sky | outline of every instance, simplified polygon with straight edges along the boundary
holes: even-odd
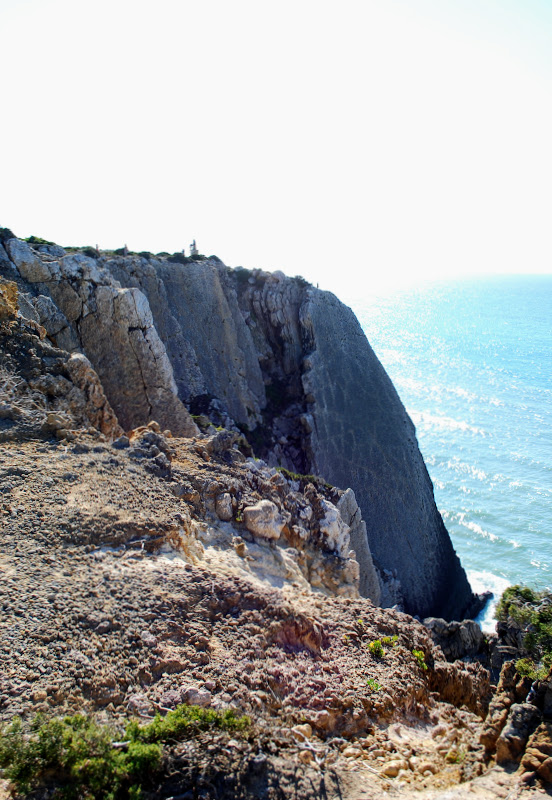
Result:
[[[201,253],[218,255],[229,266],[258,267],[298,275],[342,295],[438,277],[495,273],[552,273],[552,3],[548,0],[280,0],[276,4],[254,0],[108,0],[0,0],[1,148],[0,223],[22,238],[32,234],[64,244],[172,252],[187,249],[194,238]]]

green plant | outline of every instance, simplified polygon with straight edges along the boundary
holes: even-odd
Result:
[[[39,245],[54,245],[54,242],[49,241],[42,238],[31,235],[24,240],[30,244]]]
[[[428,667],[425,660],[425,655],[423,651],[414,649],[413,648],[412,653],[422,670],[427,671]]]
[[[383,645],[387,647],[397,647],[398,645],[398,635],[395,635],[391,636],[384,636],[381,640]]]
[[[180,705],[164,717],[156,715],[152,722],[142,727],[134,720],[127,726],[126,735],[130,740],[146,743],[164,742],[186,738],[211,728],[228,731],[242,731],[250,725],[249,717],[238,717],[232,709],[220,712],[195,706]]]
[[[316,487],[323,487],[327,489],[334,489],[333,485],[328,483],[321,477],[311,474],[302,474],[293,472],[283,467],[280,466],[275,469],[282,474],[289,480],[295,481],[306,484],[311,483]]]
[[[101,728],[90,719],[80,714],[72,717],[46,720],[39,716],[33,721],[30,734],[25,735],[21,721],[16,719],[0,734],[0,764],[4,769],[5,776],[13,782],[19,793],[27,794],[33,789],[54,780],[61,796],[67,798],[104,798],[110,800],[129,797],[130,791],[139,798],[141,784],[157,771],[161,763],[161,749],[159,745],[129,741],[124,749],[113,748],[113,733],[106,728]]]
[[[524,634],[523,645],[529,654],[530,660],[548,667],[552,661],[552,594],[545,592],[536,592],[525,586],[515,585],[505,590],[497,606],[496,616],[498,620],[519,627]]]
[[[161,767],[164,743],[178,741],[211,729],[235,732],[244,730],[250,723],[247,717],[238,718],[231,709],[222,713],[193,706],[179,706],[163,718],[158,715],[145,727],[134,721],[127,725],[124,742],[118,742],[115,731],[98,725],[88,717],[81,715],[59,719],[47,719],[38,715],[27,733],[20,719],[15,718],[7,727],[0,729],[0,767],[19,793],[26,794],[42,787],[56,787],[54,796],[74,800],[137,800],[142,796],[141,786],[149,784]]]
[[[371,655],[375,658],[379,659],[383,658],[385,653],[384,648],[381,641],[378,639],[373,641],[368,644],[368,649]]]
[[[550,657],[546,657],[540,665],[535,663],[531,658],[521,658],[516,661],[516,671],[521,676],[528,677],[532,680],[543,680],[546,678],[550,668]]]
[[[171,263],[178,263],[184,265],[190,263],[191,259],[187,257],[181,252],[177,252],[167,257],[167,260]]]
[[[372,678],[368,678],[366,682],[369,690],[372,693],[376,693],[381,690],[381,685],[374,679]]]
[[[84,255],[94,259],[98,259],[100,257],[99,254],[95,248],[91,247],[85,247],[82,251]]]

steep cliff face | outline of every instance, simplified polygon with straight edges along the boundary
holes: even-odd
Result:
[[[60,247],[33,249],[23,242],[5,237],[0,266],[25,281],[33,308],[55,304],[55,314],[41,318],[53,340],[62,336],[66,348],[82,349],[100,375],[107,397],[125,428],[155,420],[178,435],[190,435],[197,431],[185,407],[208,413],[217,422],[240,427],[261,458],[296,472],[321,474],[328,482],[353,490],[342,513],[351,529],[351,541],[360,562],[360,592],[387,606],[399,601],[410,613],[461,618],[474,597],[434,503],[432,486],[416,442],[415,431],[387,375],[376,358],[352,312],[330,294],[278,273],[228,269],[217,258],[184,264],[137,256],[89,258],[80,253],[67,255]],[[354,524],[359,506],[364,523]]]

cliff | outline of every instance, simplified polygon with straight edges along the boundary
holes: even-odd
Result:
[[[319,291],[300,279],[258,270],[229,269],[216,258],[193,261],[163,257],[67,252],[55,245],[29,245],[4,230],[0,252],[0,266],[5,276],[19,283],[25,314],[44,327],[51,342],[68,351],[84,353],[95,369],[120,424],[126,429],[154,420],[178,436],[199,433],[188,411],[206,415],[215,423],[244,433],[257,456],[296,473],[321,475],[329,483],[353,490],[356,502],[341,511],[351,529],[351,544],[360,565],[360,593],[385,606],[397,603],[410,613],[457,618],[465,616],[474,598],[434,502],[432,486],[416,442],[414,427],[352,312],[330,293]]]
[[[489,643],[473,621],[417,620],[395,609],[383,609],[359,594],[361,571],[350,541],[366,537],[366,525],[351,489],[341,490],[312,475],[298,476],[248,456],[242,435],[231,426],[199,434],[178,397],[169,412],[194,435],[177,437],[154,422],[122,432],[97,372],[77,347],[79,332],[46,294],[39,294],[15,272],[11,259],[4,267],[18,280],[0,282],[0,797],[118,797],[265,800],[356,800],[360,797],[467,797],[544,796],[552,775],[551,673],[535,685],[524,669],[518,675],[509,636]],[[143,304],[138,288],[98,284],[76,288],[89,290],[89,309],[103,287],[124,309]],[[274,421],[260,405],[258,426],[274,454]],[[136,332],[127,330],[113,332],[114,346],[124,355]],[[140,370],[142,395],[134,408],[147,397],[156,400],[149,373]],[[132,365],[145,365],[145,351],[136,346],[128,356]],[[197,397],[214,413],[225,414],[221,401]],[[364,574],[378,579],[366,544]],[[152,326],[139,325],[143,339],[156,343]],[[499,681],[494,699],[488,666]],[[280,458],[291,440],[280,435]],[[57,335],[74,353],[54,346]]]

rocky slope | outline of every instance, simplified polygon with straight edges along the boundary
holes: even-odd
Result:
[[[81,352],[91,361],[120,424],[126,429],[154,420],[177,435],[191,436],[198,432],[187,410],[205,414],[217,424],[243,431],[259,457],[297,473],[322,475],[327,482],[353,490],[365,524],[353,526],[350,539],[360,567],[360,592],[382,606],[398,605],[411,613],[459,618],[474,612],[474,598],[434,502],[432,486],[416,442],[414,427],[351,311],[330,294],[279,273],[228,269],[216,258],[191,261],[180,256],[155,258],[149,254],[118,256],[111,253],[67,252],[56,245],[29,245],[2,228],[0,248],[0,271],[19,284],[22,314],[44,327],[51,342],[72,353]]]
[[[429,635],[439,636],[451,658],[481,647],[469,623],[449,626],[436,620],[426,627],[402,612],[378,608],[359,594],[360,567],[349,546],[353,530],[363,530],[362,516],[352,493],[308,477],[298,478],[246,456],[238,433],[227,429],[177,438],[154,422],[122,433],[96,373],[83,356],[56,349],[37,320],[17,316],[17,287],[0,282],[0,519],[0,722],[7,723],[18,714],[26,727],[37,711],[49,716],[84,711],[120,730],[131,716],[144,720],[184,703],[248,714],[252,722],[244,733],[204,732],[167,746],[162,767],[143,788],[144,798],[258,798],[367,800],[384,796],[436,798],[545,796],[552,755],[546,688],[542,703],[527,700],[528,684],[506,660],[495,696],[488,672],[479,662],[448,661]],[[32,796],[49,797],[58,777],[49,774]],[[0,797],[13,796],[13,787],[0,776]]]

